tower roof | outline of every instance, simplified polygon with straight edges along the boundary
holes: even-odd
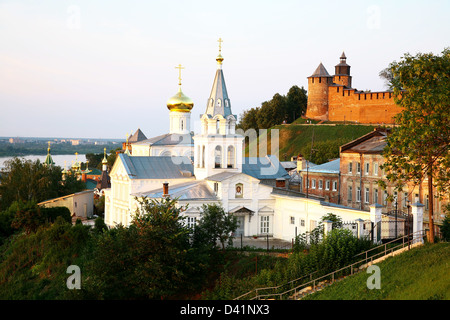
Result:
[[[224,77],[222,67],[223,58],[221,55],[221,44],[222,40],[219,38],[219,54],[217,58],[217,68],[213,84],[209,98],[207,103],[206,114],[210,115],[213,117],[218,114],[226,117],[232,114],[230,101],[228,95]]]
[[[344,52],[343,51],[340,57],[340,63],[335,66],[349,66],[346,62],[347,57],[346,56]]]
[[[324,66],[323,66],[322,62],[321,62],[314,72],[310,77],[331,77]]]
[[[132,143],[137,142],[144,140],[148,139],[147,138],[142,131],[138,128],[138,130],[129,138],[128,142]]]
[[[44,162],[44,166],[45,165],[51,166],[55,164],[50,153],[50,140],[48,143],[48,149],[47,149],[48,151],[47,156]]]

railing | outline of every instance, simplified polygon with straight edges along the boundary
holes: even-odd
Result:
[[[408,246],[408,251],[413,243],[422,242],[422,240],[424,235],[422,231],[409,234],[396,239],[356,255],[354,257],[364,256],[363,259],[327,274],[314,279],[311,277],[318,272],[318,271],[275,287],[259,288],[253,290],[235,298],[234,300],[239,300],[254,293],[254,297],[245,300],[277,299],[281,300],[285,298],[292,299],[298,299],[305,291],[311,287],[310,291],[314,292],[323,285],[328,285],[346,276],[352,275],[366,265],[373,262],[374,260],[390,254],[394,251]],[[281,288],[288,286],[290,287],[295,282],[296,282],[309,277],[310,281],[306,282],[282,292],[261,294],[260,291],[269,291],[267,290],[277,291]],[[391,245],[400,242],[400,244],[392,246]]]

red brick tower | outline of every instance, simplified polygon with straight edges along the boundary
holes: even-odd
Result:
[[[346,57],[344,52],[343,52],[340,58],[340,63],[335,66],[335,74],[333,78],[333,82],[336,84],[343,85],[347,88],[351,88],[351,84],[350,67],[346,62]]]
[[[329,75],[322,63],[321,62],[315,71],[308,79],[308,95],[306,117],[311,119],[328,121],[328,96],[329,86],[332,82],[333,77]]]

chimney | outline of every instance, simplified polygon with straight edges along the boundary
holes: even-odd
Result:
[[[276,181],[276,187],[283,188],[287,187],[286,186],[286,180],[283,178],[277,178]]]
[[[168,197],[169,195],[169,184],[168,182],[164,182],[163,185],[163,197]]]

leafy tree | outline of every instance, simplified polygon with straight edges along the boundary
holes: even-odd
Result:
[[[245,110],[241,116],[240,115],[240,120],[237,126],[235,127],[238,129],[242,129],[244,132],[250,129],[255,129],[258,133],[257,115],[259,111],[259,110],[258,106],[257,108],[252,108],[248,110]]]
[[[233,238],[232,234],[236,231],[238,225],[237,218],[231,214],[225,212],[221,206],[216,204],[202,204],[201,218],[194,230],[194,241],[196,244],[203,243],[211,248],[216,248],[218,241],[221,245],[223,250],[225,249],[225,243],[231,243]]]
[[[11,225],[13,228],[18,229],[25,230],[26,234],[30,234],[32,232],[36,232],[39,226],[43,225],[46,222],[46,218],[42,212],[40,207],[33,201],[30,201],[26,203],[15,202],[18,204],[18,207]]]
[[[306,90],[297,86],[292,86],[286,96],[276,93],[271,100],[263,102],[260,107],[254,108],[244,111],[237,126],[239,128],[245,131],[249,129],[254,129],[258,132],[261,129],[268,129],[273,126],[283,123],[283,121],[292,122],[302,115],[306,109],[307,101]]]
[[[396,115],[395,122],[397,124],[387,138],[387,145],[384,151],[385,162],[382,167],[386,173],[387,180],[393,184],[400,192],[405,182],[411,182],[416,185],[428,177],[429,211],[429,218],[430,226],[433,226],[433,196],[441,196],[450,190],[450,94],[450,49],[446,48],[439,57],[431,53],[425,54],[420,53],[415,56],[406,53],[401,62],[392,62],[389,67],[392,74],[391,82],[394,93],[394,101],[403,108],[402,112]],[[434,242],[434,229],[430,228],[430,241]],[[381,186],[386,187],[381,181]]]
[[[145,198],[138,200],[139,208],[132,217],[132,222],[128,228],[120,225],[106,232],[98,233],[98,240],[94,248],[88,271],[90,279],[86,285],[86,295],[107,299],[152,299],[169,298],[198,286],[192,279],[198,279],[197,273],[203,273],[203,267],[193,258],[189,238],[189,230],[184,223],[184,219],[180,214],[186,208],[176,206],[176,201],[166,198],[161,201]]]
[[[33,200],[38,203],[45,200],[65,195],[83,190],[85,186],[83,182],[79,181],[74,177],[68,176],[64,182],[62,180],[61,167],[57,166],[45,166],[38,160],[34,161],[17,158],[13,158],[5,163],[5,167],[1,173],[0,196],[0,209],[5,210],[15,201],[21,201],[25,202]]]
[[[288,123],[292,123],[294,121],[306,112],[307,100],[307,91],[303,87],[299,88],[300,87],[293,85],[289,90],[286,96],[286,111],[287,119],[286,119]]]
[[[341,217],[336,215],[332,213],[329,213],[323,216],[322,217],[320,221],[322,223],[327,220],[332,221],[332,227],[333,229],[342,228],[343,222]]]

